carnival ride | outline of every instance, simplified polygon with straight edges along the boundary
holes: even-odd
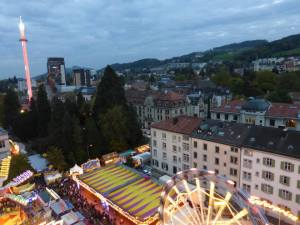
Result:
[[[231,225],[235,224],[242,225],[264,225],[269,223],[260,209],[249,201],[250,196],[234,187],[234,182],[220,176],[215,175],[213,171],[202,171],[193,168],[189,170],[179,172],[170,180],[165,185],[161,195],[161,204],[159,210],[161,224],[166,225],[180,224],[191,225]]]

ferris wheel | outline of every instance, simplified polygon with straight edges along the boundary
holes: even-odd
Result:
[[[193,168],[192,169],[178,172],[173,178],[166,183],[161,195],[161,204],[159,210],[161,224],[166,225],[252,225],[264,225],[268,224],[268,221],[257,206],[253,206],[249,201],[249,196],[241,190],[236,189],[234,186],[234,182],[229,180],[224,177],[215,175],[214,171],[204,171]]]

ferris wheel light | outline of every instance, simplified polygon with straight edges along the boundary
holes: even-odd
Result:
[[[215,171],[214,171],[208,170],[210,171],[206,171],[211,174],[215,174]]]
[[[229,184],[234,185],[235,184],[234,181],[231,180],[227,180],[227,184],[228,182]]]

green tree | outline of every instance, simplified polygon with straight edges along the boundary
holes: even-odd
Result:
[[[211,80],[217,85],[219,86],[228,87],[230,86],[230,81],[231,77],[230,73],[226,70],[225,69],[221,69],[221,70],[217,72],[214,76],[212,76]]]
[[[234,77],[230,79],[230,90],[236,95],[242,95],[244,92],[244,84],[243,80],[239,77]]]
[[[6,129],[14,128],[12,127],[14,126],[16,119],[17,121],[18,116],[20,113],[20,105],[18,97],[16,92],[11,89],[9,89],[6,93],[3,103],[4,105],[4,113],[3,124]]]
[[[292,99],[291,98],[285,90],[282,90],[278,89],[280,90],[276,90],[270,93],[267,97],[268,100],[272,102],[279,102],[288,103],[292,103]]]
[[[103,143],[103,139],[94,119],[91,117],[90,117],[85,120],[85,126],[84,124],[85,130],[85,142],[84,147],[86,147],[90,154],[91,158],[98,157],[102,154],[102,148],[105,148],[105,144]]]
[[[18,154],[20,155],[13,155],[11,159],[11,161],[8,178],[7,180],[8,182],[12,180],[14,178],[27,170],[30,170],[34,172],[34,171],[29,162],[27,156],[23,154]]]
[[[46,158],[50,164],[52,164],[54,168],[58,169],[60,171],[64,171],[67,167],[67,163],[65,162],[65,158],[61,150],[61,149],[52,146],[52,147],[49,148],[46,153]]]
[[[74,116],[73,115],[72,122],[72,150],[75,156],[76,162],[76,163],[80,164],[86,161],[87,157],[87,153],[85,147],[84,145],[83,147],[83,142],[82,133],[78,118]]]
[[[96,119],[98,119],[99,115],[104,113],[115,105],[120,105],[125,106],[126,104],[125,92],[120,79],[114,71],[109,65],[105,69],[104,74],[98,86],[95,99],[93,110],[93,114]]]
[[[79,111],[81,111],[82,108],[85,102],[85,100],[81,92],[78,92],[77,96],[76,97],[76,104]]]
[[[271,72],[267,71],[261,71],[263,72],[258,72],[257,71],[256,76],[253,82],[253,85],[256,87],[260,94],[264,95],[275,90],[277,85],[277,75]]]
[[[109,147],[108,152],[115,151],[120,151],[128,149],[129,146],[127,142],[129,135],[129,131],[127,125],[126,117],[126,113],[123,106],[115,106],[114,107],[108,110],[100,119],[100,123],[101,131]]]
[[[37,100],[36,104],[38,115],[38,133],[40,137],[44,137],[47,136],[48,132],[48,125],[51,118],[51,109],[50,104],[47,98],[47,94],[44,85],[40,85],[38,88],[37,96]]]

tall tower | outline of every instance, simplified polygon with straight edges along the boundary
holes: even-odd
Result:
[[[25,26],[20,16],[19,28],[20,32],[20,41],[22,45],[23,56],[25,69],[26,82],[27,86],[29,102],[31,100],[32,96],[32,90],[31,79],[29,66],[27,50],[27,40],[25,34]]]

